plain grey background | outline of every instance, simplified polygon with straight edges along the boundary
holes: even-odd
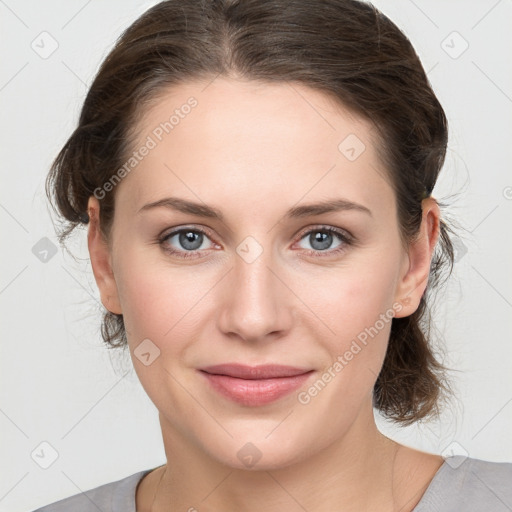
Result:
[[[140,385],[128,359],[120,359],[103,346],[99,332],[102,308],[87,257],[86,230],[78,231],[68,246],[79,259],[75,261],[57,244],[44,193],[44,181],[51,162],[73,130],[89,84],[102,61],[123,29],[155,2],[80,0],[23,1],[0,0],[0,116],[1,156],[0,221],[2,241],[0,282],[1,330],[1,372],[0,419],[2,472],[0,482],[0,511],[26,511],[165,462],[157,412]],[[445,351],[445,363],[457,370],[452,376],[457,397],[439,421],[400,429],[379,419],[381,430],[395,439],[423,450],[447,455],[457,453],[494,461],[512,461],[512,271],[512,214],[512,75],[508,49],[512,46],[512,3],[508,0],[420,0],[374,1],[409,37],[416,49],[450,121],[450,142],[445,166],[433,196],[450,203],[444,214],[456,218],[466,231],[458,244],[454,274],[439,297],[435,318],[437,342]]]

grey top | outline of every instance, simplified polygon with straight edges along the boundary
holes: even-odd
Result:
[[[512,512],[512,463],[497,463],[457,455],[447,458],[435,474],[423,496],[412,512]],[[106,484],[37,509],[36,512],[136,512],[135,494],[137,485],[145,475],[153,470],[149,468],[117,481]]]

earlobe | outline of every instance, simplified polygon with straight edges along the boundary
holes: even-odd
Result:
[[[88,233],[88,247],[94,276],[99,290],[102,303],[106,309],[113,313],[122,314],[118,293],[117,286],[112,268],[111,259],[111,251],[100,229],[100,203],[96,197],[90,196],[88,203],[89,226]]]
[[[397,301],[403,306],[400,312],[396,317],[405,317],[414,313],[418,307],[427,286],[429,276],[432,257],[439,237],[440,229],[440,210],[436,200],[432,197],[428,197],[422,201],[422,219],[418,235],[415,240],[410,243],[406,260],[397,288],[395,296]]]

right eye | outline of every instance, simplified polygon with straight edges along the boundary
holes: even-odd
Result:
[[[203,230],[198,228],[182,228],[180,229],[174,230],[164,235],[159,241],[159,242],[163,249],[173,255],[183,258],[192,258],[201,257],[196,253],[200,252],[201,247],[207,238],[209,240],[207,233]],[[213,247],[203,247],[203,250]]]

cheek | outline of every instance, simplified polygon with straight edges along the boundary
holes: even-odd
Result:
[[[188,286],[176,279],[172,272],[163,272],[154,265],[148,264],[143,254],[132,254],[124,252],[122,260],[116,267],[116,279],[125,326],[128,336],[128,341],[133,344],[142,339],[148,338],[157,343],[173,326],[178,320],[186,314],[186,307],[189,301],[188,296],[193,294],[194,285]]]
[[[308,288],[308,303],[322,321],[321,332],[331,333],[323,339],[323,343],[330,356],[330,360],[324,371],[324,381],[336,382],[332,388],[342,391],[349,404],[360,404],[362,396],[370,393],[382,366],[388,343],[392,320],[399,310],[394,302],[397,271],[397,255],[390,254],[366,260],[336,273],[330,273],[329,279],[315,281],[316,285]]]
[[[374,325],[381,318],[381,314],[394,317],[392,307],[394,303],[398,271],[398,256],[394,254],[381,255],[368,253],[364,259],[354,260],[339,269],[330,269],[311,276],[306,281],[298,278],[294,282],[303,284],[297,288],[299,296],[307,298],[307,304],[316,315],[317,321],[324,332],[331,332],[330,337],[345,343]],[[378,326],[382,327],[380,321]]]
[[[149,264],[143,254],[131,256],[127,252],[123,256],[123,262],[117,266],[116,277],[128,343],[132,357],[134,368],[142,385],[159,410],[166,410],[170,402],[176,412],[184,399],[169,372],[174,374],[175,364],[186,365],[186,356],[191,340],[200,339],[201,317],[200,300],[206,291],[193,272],[178,271],[160,263]],[[140,355],[149,351],[151,360],[147,366]],[[185,377],[181,376],[179,381],[184,382]]]
[[[214,272],[199,272],[196,267],[180,268],[170,265],[161,258],[155,258],[151,251],[126,251],[116,267],[116,281],[129,345],[134,348],[143,340],[148,338],[163,351],[177,353],[183,350],[188,340],[196,338],[204,318],[204,304],[211,302],[211,297],[208,293],[214,286],[218,277]]]

